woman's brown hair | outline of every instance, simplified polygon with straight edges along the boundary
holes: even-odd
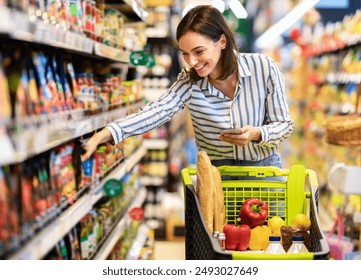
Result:
[[[184,16],[178,25],[176,34],[177,42],[185,34],[188,32],[195,32],[207,37],[216,42],[220,39],[221,35],[224,34],[226,41],[226,46],[221,55],[220,60],[222,70],[217,78],[218,79],[223,80],[229,77],[236,69],[237,63],[234,51],[237,50],[234,35],[222,14],[217,8],[207,5],[200,5],[193,8]],[[196,81],[201,79],[192,67],[189,71],[191,81]]]

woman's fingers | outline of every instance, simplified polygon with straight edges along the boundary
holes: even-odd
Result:
[[[113,140],[110,131],[107,129],[105,128],[99,132],[95,133],[84,146],[85,152],[81,157],[81,160],[84,161],[88,159],[93,153],[96,149],[99,144],[102,143],[112,140]]]
[[[249,141],[260,141],[261,139],[261,133],[259,128],[247,125],[247,126],[242,127],[240,130],[240,134],[221,134],[219,138],[221,140],[228,143],[235,145],[243,146],[247,145]]]
[[[90,157],[94,152],[98,144],[94,136],[92,136],[87,143],[83,146],[85,151],[85,152],[81,157],[81,161],[83,162],[88,159],[90,158]]]
[[[221,140],[228,143],[235,145],[244,146],[249,142],[249,138],[248,133],[246,133],[239,135],[229,134],[225,134],[220,136],[220,140]]]

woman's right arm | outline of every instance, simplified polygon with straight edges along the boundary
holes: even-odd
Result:
[[[93,153],[96,149],[99,144],[111,141],[113,141],[113,138],[110,132],[107,128],[105,128],[93,135],[85,145],[84,147],[86,152],[81,156],[81,160],[84,161],[88,159]]]
[[[176,82],[158,99],[150,102],[144,106],[136,113],[129,115],[110,124],[105,128],[91,137],[87,144],[84,147],[86,151],[82,157],[82,161],[88,159],[95,150],[98,145],[105,142],[118,143],[131,136],[139,135],[158,127],[170,120],[175,113],[183,109],[184,105],[190,97],[190,84],[185,73],[180,73]]]

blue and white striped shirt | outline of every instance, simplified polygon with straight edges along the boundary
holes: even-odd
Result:
[[[141,134],[156,128],[171,120],[173,115],[187,106],[191,116],[196,142],[198,149],[206,151],[211,160],[220,159],[231,159],[257,161],[267,158],[276,152],[280,143],[292,133],[294,124],[290,117],[285,93],[284,80],[282,75],[272,59],[262,54],[253,54],[239,53],[237,57],[239,78],[234,99],[231,100],[210,84],[207,77],[201,79],[194,83],[190,82],[186,73],[182,71],[178,76],[177,80],[158,100],[150,102],[143,107],[137,113],[130,115],[107,126],[111,133],[116,144],[128,137]],[[245,146],[237,146],[221,141],[218,137],[222,129],[239,128],[248,125],[260,128],[262,137],[260,142],[250,142]]]

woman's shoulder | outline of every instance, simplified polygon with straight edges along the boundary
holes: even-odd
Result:
[[[256,53],[238,53],[238,56],[241,58],[248,60],[260,59],[261,60],[273,60],[270,57],[262,53],[258,53],[254,52]]]
[[[190,76],[186,69],[182,69],[182,71],[178,73],[177,80],[170,86],[170,90],[177,91],[181,88],[190,88],[192,84],[190,78]]]

